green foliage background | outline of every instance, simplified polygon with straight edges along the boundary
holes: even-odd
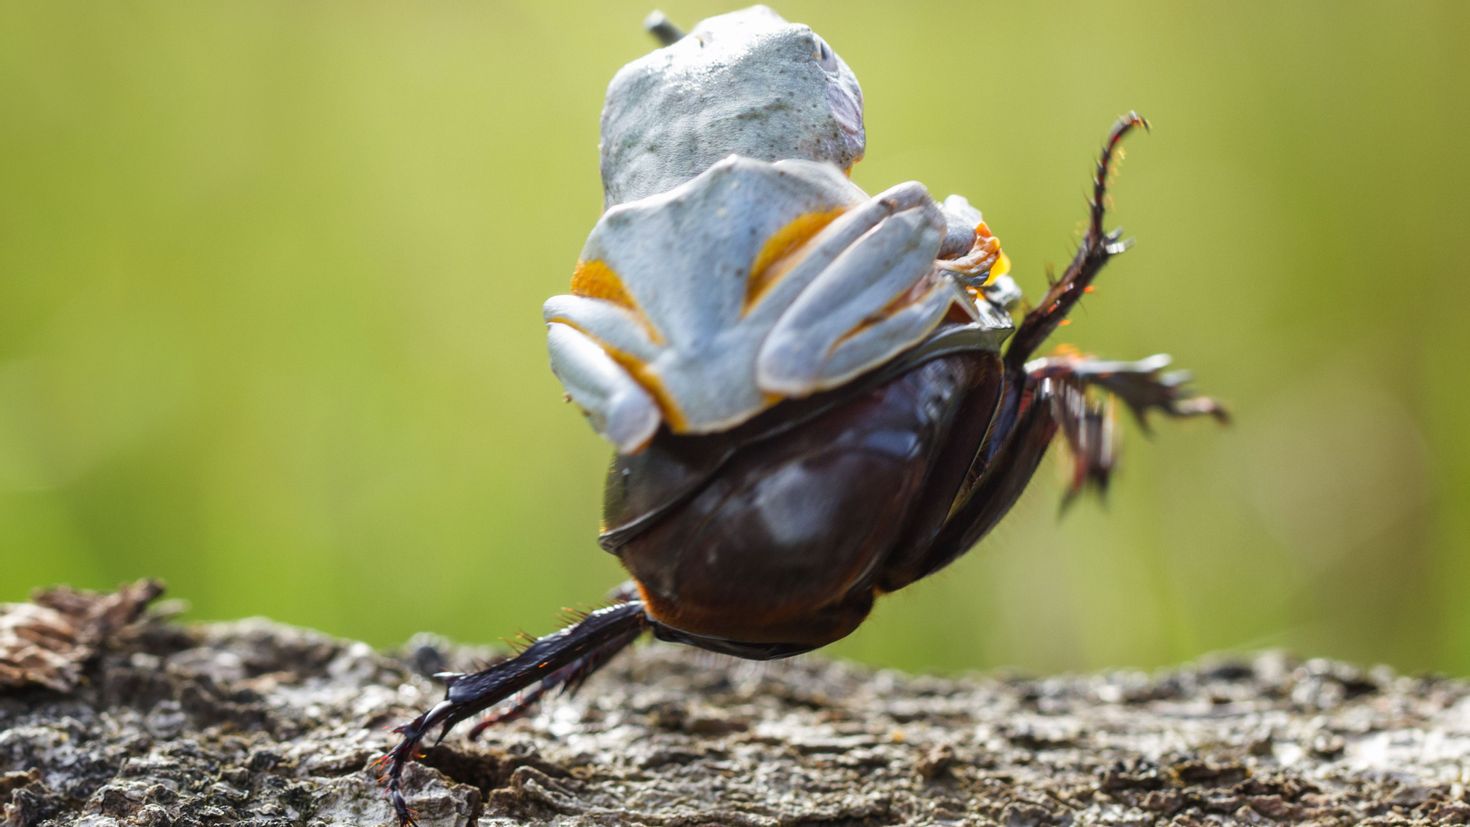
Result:
[[[0,4],[0,600],[57,581],[98,588],[143,575],[162,576],[200,619],[260,614],[390,646],[423,629],[471,641],[552,629],[559,606],[594,604],[621,572],[594,544],[605,448],[567,404],[546,366],[539,302],[561,289],[601,203],[595,146],[602,93],[614,69],[651,47],[639,26],[649,0],[560,5],[531,2],[34,2]],[[1085,350],[1126,358],[1166,350],[1237,411],[1235,428],[1165,424],[1151,441],[1130,431],[1124,469],[1106,506],[1087,501],[1058,521],[1060,473],[1050,464],[1004,526],[949,571],[882,601],[871,622],[835,650],[844,656],[912,669],[1018,666],[1036,670],[1163,664],[1215,650],[1274,646],[1418,669],[1470,672],[1470,398],[1466,392],[1470,6],[1457,2],[787,2],[780,11],[821,31],[860,75],[868,100],[869,155],[854,175],[870,191],[910,178],[969,195],[987,214],[1033,296],[1076,240],[1091,155],[1114,116],[1135,107],[1155,121],[1153,135],[1135,138],[1117,184],[1115,217],[1140,243],[1113,267],[1065,334]],[[674,1],[665,10],[684,24],[731,6]]]

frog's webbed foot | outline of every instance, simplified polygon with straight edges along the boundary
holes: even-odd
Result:
[[[1120,400],[1130,409],[1144,431],[1149,432],[1148,413],[1154,410],[1172,418],[1210,416],[1223,424],[1230,420],[1225,407],[1210,397],[1195,395],[1186,386],[1190,378],[1188,371],[1165,371],[1171,359],[1163,353],[1132,362],[1095,359],[1079,355],[1065,354],[1033,360],[1025,365],[1028,383],[1035,386],[1039,400],[1045,400],[1073,458],[1073,473],[1064,506],[1086,487],[1105,492],[1118,457],[1115,400]]]
[[[415,825],[416,819],[402,791],[402,774],[407,765],[419,756],[419,745],[437,728],[436,744],[457,724],[526,690],[518,701],[513,701],[506,711],[489,719],[489,724],[522,714],[549,689],[559,686],[572,690],[650,627],[641,600],[631,599],[590,613],[574,625],[535,641],[520,653],[473,674],[452,676],[444,699],[424,713],[394,731],[402,736],[391,750],[376,761],[400,825]],[[477,734],[485,728],[483,723],[471,734]]]

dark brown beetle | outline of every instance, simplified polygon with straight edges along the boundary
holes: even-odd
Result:
[[[412,823],[400,778],[422,739],[509,700],[471,732],[522,713],[550,689],[575,690],[588,676],[643,634],[749,659],[784,658],[823,646],[849,634],[865,619],[878,595],[899,589],[946,566],[978,542],[1015,503],[1059,431],[1075,458],[1071,496],[1089,484],[1105,488],[1114,464],[1110,395],[1122,400],[1142,423],[1151,409],[1169,416],[1226,415],[1216,402],[1183,391],[1184,374],[1162,372],[1166,358],[1116,363],[1075,355],[1031,359],[1112,257],[1126,249],[1119,232],[1103,230],[1106,179],[1119,142],[1144,119],[1130,113],[1112,128],[1096,165],[1087,228],[1076,256],[1037,306],[1024,316],[1003,353],[964,314],[952,313],[918,345],[853,381],[806,398],[785,400],[732,429],[697,436],[660,429],[641,452],[617,454],[607,477],[602,546],[619,557],[634,579],[614,594],[615,603],[475,674],[451,676],[445,699],[398,730],[402,740],[382,759],[391,801],[401,822]]]

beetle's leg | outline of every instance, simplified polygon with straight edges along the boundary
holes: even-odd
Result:
[[[467,740],[477,740],[486,729],[521,718],[535,708],[546,693],[559,687],[563,694],[574,694],[588,677],[608,662],[620,649],[620,647],[595,651],[554,672],[529,689],[522,692],[503,708],[493,710],[476,723],[467,733]]]
[[[1228,421],[1228,414],[1219,403],[1208,397],[1194,395],[1183,386],[1191,379],[1187,371],[1164,371],[1170,361],[1167,355],[1159,354],[1133,362],[1103,360],[1076,355],[1061,355],[1034,360],[1026,365],[1028,382],[1038,386],[1040,395],[1050,401],[1051,413],[1073,456],[1073,475],[1064,505],[1089,484],[1104,492],[1116,461],[1116,448],[1114,399],[1123,400],[1146,433],[1149,428],[1147,416],[1151,410],[1176,418],[1208,415],[1223,423]]]
[[[1078,251],[1062,276],[1053,284],[1039,304],[1024,317],[1006,352],[1006,365],[1020,368],[1062,321],[1088,288],[1109,259],[1127,248],[1127,243],[1122,241],[1121,230],[1104,231],[1103,224],[1108,176],[1114,155],[1123,137],[1138,126],[1148,127],[1147,121],[1136,113],[1129,113],[1121,118],[1111,129],[1096,166],[1090,203],[1088,227]]]
[[[1223,423],[1228,422],[1228,414],[1220,404],[1211,398],[1195,395],[1184,387],[1191,379],[1190,372],[1182,370],[1165,371],[1171,360],[1166,354],[1156,354],[1137,361],[1104,360],[1078,355],[1059,355],[1037,359],[1025,364],[1028,377],[1032,382],[1054,377],[1100,388],[1122,400],[1129,408],[1145,431],[1149,431],[1148,412],[1155,410],[1172,417],[1212,416]]]
[[[933,543],[911,555],[900,554],[886,565],[877,586],[888,592],[935,572],[969,550],[1003,518],[1026,488],[1053,438],[1060,432],[1070,447],[1075,462],[1072,484],[1063,503],[1071,500],[1088,483],[1104,489],[1116,460],[1115,422],[1110,401],[1115,396],[1123,401],[1146,429],[1148,412],[1156,410],[1170,417],[1211,416],[1224,423],[1228,417],[1223,407],[1211,398],[1192,395],[1184,386],[1189,377],[1184,371],[1164,372],[1169,358],[1158,355],[1134,362],[1105,361],[1081,356],[1059,356],[1031,361],[1024,370],[1008,369],[1005,391],[985,446],[977,459],[978,476],[971,479]]]
[[[468,740],[476,740],[485,729],[520,718],[532,709],[548,691],[559,688],[562,695],[574,695],[585,681],[621,651],[626,644],[614,646],[609,645],[593,651],[548,675],[533,687],[523,692],[503,708],[492,711],[478,722],[467,734]],[[623,603],[639,598],[636,586],[631,580],[613,590],[608,597],[609,603]]]
[[[398,744],[380,758],[389,797],[402,826],[416,823],[401,790],[402,771],[417,755],[418,744],[437,727],[440,741],[456,724],[536,684],[559,677],[561,683],[579,682],[650,628],[641,600],[634,599],[594,611],[572,626],[537,640],[521,653],[479,672],[454,678],[447,689],[445,699],[410,722],[394,730],[402,736]],[[583,668],[573,673],[562,672],[582,664]]]

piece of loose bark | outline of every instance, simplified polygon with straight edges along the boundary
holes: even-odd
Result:
[[[159,582],[146,579],[122,586],[114,593],[99,593],[58,587],[34,593],[31,604],[0,604],[0,691],[38,685],[64,693],[75,688],[82,674],[82,668],[108,639],[138,619],[147,605],[164,590]]]

